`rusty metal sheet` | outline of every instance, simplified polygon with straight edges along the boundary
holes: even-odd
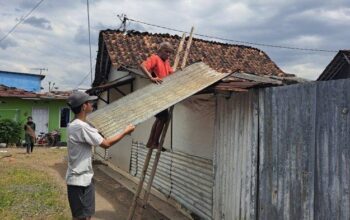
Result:
[[[129,123],[136,125],[150,118],[156,114],[185,99],[227,76],[228,74],[219,73],[203,63],[199,62],[189,66],[182,71],[179,71],[165,78],[164,79],[162,85],[151,84],[128,95],[108,105],[101,109],[94,112],[88,116],[88,121],[94,125],[105,137],[109,137],[123,130]]]
[[[213,210],[213,219],[224,219],[228,220],[239,219],[257,219],[256,201],[258,196],[257,191],[258,176],[257,174],[258,168],[257,164],[258,160],[258,128],[259,124],[258,107],[258,92],[252,90],[246,93],[235,93],[229,98],[222,96],[218,96],[215,126],[214,157],[213,161],[214,165]]]

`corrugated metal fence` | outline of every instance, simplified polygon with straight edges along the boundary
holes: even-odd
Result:
[[[247,94],[234,94],[230,98],[218,97],[216,128],[216,142],[214,162],[215,171],[214,190],[214,219],[266,219],[270,220],[291,219],[350,219],[350,90],[350,80],[335,80],[337,81],[318,82],[282,87],[263,89],[252,91]]]
[[[157,171],[153,182],[153,186],[165,195],[171,197],[190,210],[199,216],[204,219],[211,219],[213,202],[212,198],[213,180],[213,173],[212,160],[205,159],[178,152],[162,152],[157,169]],[[133,142],[132,148],[130,173],[140,178],[145,159],[148,149],[141,143]],[[148,181],[149,175],[151,171],[156,151],[153,151],[153,153],[145,180]]]
[[[215,219],[255,219],[256,213],[255,209],[256,205],[257,159],[258,131],[257,133],[258,119],[258,107],[256,103],[257,97],[256,92],[241,94],[232,94],[231,98],[221,97],[218,98],[217,107],[216,125],[215,134],[216,146],[214,156],[215,179],[214,192],[214,210],[213,215]]]

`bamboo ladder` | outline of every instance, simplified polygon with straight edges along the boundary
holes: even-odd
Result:
[[[169,112],[169,117],[164,126],[162,133],[160,142],[156,153],[151,172],[147,186],[145,190],[144,196],[141,204],[142,204],[140,215],[141,218],[142,212],[146,207],[151,188],[156,171],[158,163],[160,158],[161,150],[162,150],[165,138],[172,116],[174,106],[171,106]],[[138,187],[133,198],[133,201],[130,208],[128,216],[128,220],[132,220],[134,216],[137,205],[137,201],[142,190],[147,171],[152,154],[153,149],[150,148],[145,159],[145,160]],[[174,72],[175,72],[179,63],[180,57],[180,53],[182,52],[185,39],[185,33],[183,33],[182,38],[177,49],[173,67]],[[192,37],[194,29],[193,26],[190,33],[189,39],[187,43],[185,52],[183,60],[182,59],[181,70],[185,67],[188,55],[192,41]]]

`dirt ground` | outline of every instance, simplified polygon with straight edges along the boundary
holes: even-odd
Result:
[[[34,150],[33,154],[27,155],[24,148],[0,148],[0,163],[6,162],[9,163],[23,164],[23,166],[29,166],[33,168],[47,173],[49,177],[54,178],[61,187],[66,199],[66,186],[64,178],[67,167],[67,163],[65,159],[67,153],[65,148],[58,149],[54,148],[36,147]],[[96,212],[92,219],[115,220],[119,220],[127,219],[128,211],[134,194],[127,189],[118,182],[112,179],[99,169],[95,169],[94,181],[96,190]],[[143,211],[141,220],[164,220],[169,219],[161,214],[156,210],[151,207],[149,207]],[[68,200],[67,202],[67,212],[69,212]],[[140,219],[140,216],[137,216],[133,219]]]

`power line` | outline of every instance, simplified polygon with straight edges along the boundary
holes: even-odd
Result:
[[[0,43],[10,35],[8,34],[11,34],[17,27],[18,26],[32,13],[35,9],[39,7],[39,5],[45,0],[41,0],[26,14],[23,18],[22,16],[18,23],[14,25],[14,27],[4,36],[0,39]]]
[[[86,79],[90,74],[90,70],[81,81],[76,87],[77,88],[82,84],[83,84]]]
[[[87,12],[88,28],[89,42],[89,46],[90,62],[90,71],[91,85],[92,83],[92,77],[93,79],[92,72],[92,61],[91,48],[91,44],[90,29],[90,23],[89,8],[89,0],[87,0]]]
[[[322,52],[327,52],[332,53],[337,52],[339,51],[322,49],[307,48],[293,47],[277,45],[260,43],[244,41],[238,40],[230,39],[219,37],[196,33],[193,34],[195,35],[208,38],[221,40],[238,43],[243,44],[255,45],[260,46],[278,48],[284,49],[299,50],[305,51]],[[190,33],[187,31],[185,31],[167,27],[162,26],[141,21],[129,18],[125,18],[130,21],[147,25],[173,31],[177,32],[186,33]]]

